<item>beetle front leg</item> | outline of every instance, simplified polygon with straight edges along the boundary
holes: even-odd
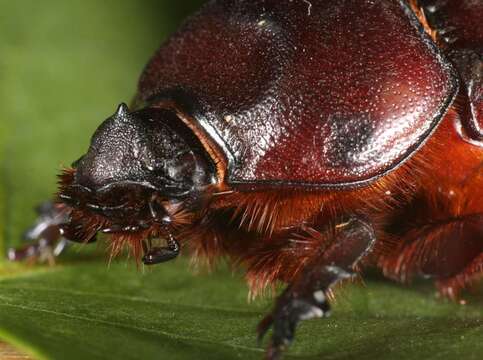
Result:
[[[68,242],[63,236],[60,226],[68,222],[68,216],[61,205],[57,205],[50,201],[46,201],[35,208],[38,215],[36,223],[24,232],[23,239],[29,243],[18,248],[10,248],[8,251],[8,258],[12,261],[20,261],[30,259],[34,259],[40,262],[47,262],[50,264],[54,264],[54,257],[58,256],[68,246]]]
[[[38,216],[34,225],[24,232],[23,239],[28,242],[23,246],[8,249],[7,257],[11,261],[16,261],[31,260],[41,262],[47,262],[52,265],[55,263],[55,257],[59,256],[69,245],[70,241],[74,242],[91,242],[95,241],[96,237],[92,236],[86,241],[82,238],[78,238],[75,234],[75,227],[71,222],[69,212],[64,205],[55,203],[51,201],[45,201],[35,208]]]
[[[371,225],[359,218],[353,218],[346,223],[338,225],[330,246],[322,251],[309,262],[294,280],[277,299],[273,311],[262,320],[257,328],[260,341],[271,326],[273,330],[272,337],[267,353],[267,359],[272,360],[279,359],[283,351],[293,340],[297,324],[302,320],[329,315],[330,307],[328,300],[328,292],[333,285],[340,281],[355,276],[355,266],[372,248],[375,241],[375,236]]]

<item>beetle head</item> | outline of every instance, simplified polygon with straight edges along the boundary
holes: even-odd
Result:
[[[175,112],[168,109],[154,108],[147,108],[131,113],[125,104],[121,104],[113,116],[104,121],[94,133],[88,152],[73,164],[73,168],[65,171],[61,178],[59,197],[71,210],[71,220],[64,230],[68,238],[79,241],[87,241],[99,231],[120,236],[124,239],[129,233],[137,238],[156,236],[160,236],[176,227],[190,222],[189,218],[200,204],[204,191],[214,180],[212,164],[196,138],[177,116]]]
[[[125,104],[121,104],[115,114],[102,123],[93,135],[90,147],[87,153],[74,163],[76,170],[75,180],[80,185],[96,191],[105,192],[113,188],[133,185],[154,190],[170,198],[177,198],[182,197],[210,182],[210,176],[206,162],[187,136],[181,133],[185,129],[180,126],[178,118],[173,111],[162,109],[146,109],[130,114]]]

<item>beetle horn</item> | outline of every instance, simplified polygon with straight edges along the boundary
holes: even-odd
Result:
[[[129,108],[128,107],[125,103],[120,103],[116,111],[115,116],[117,118],[122,118],[126,117],[129,112]]]

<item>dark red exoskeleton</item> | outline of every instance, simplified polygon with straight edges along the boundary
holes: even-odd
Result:
[[[260,338],[272,326],[273,334],[266,357],[276,360],[284,347],[291,342],[298,321],[328,314],[328,294],[333,284],[354,276],[361,267],[375,264],[389,277],[404,282],[416,276],[432,277],[441,293],[455,299],[459,291],[483,276],[483,82],[482,77],[483,31],[483,0],[212,0],[186,22],[155,54],[140,77],[138,93],[130,109],[124,104],[95,131],[88,152],[62,173],[58,205],[43,212],[43,219],[28,235],[50,243],[61,235],[72,241],[93,241],[98,232],[107,233],[113,255],[126,246],[147,265],[175,258],[183,246],[195,257],[210,261],[224,256],[246,269],[247,279],[253,294],[278,281],[289,284],[258,328]],[[12,251],[12,259],[26,253]]]

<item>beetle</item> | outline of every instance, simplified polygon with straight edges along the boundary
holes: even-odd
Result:
[[[147,65],[139,81],[138,91],[130,108],[123,103],[93,134],[88,152],[61,173],[58,203],[40,208],[41,220],[27,233],[29,240],[41,239],[49,246],[29,245],[30,252],[11,250],[10,257],[15,260],[50,247],[62,238],[80,242],[94,242],[97,233],[107,233],[113,256],[126,247],[145,264],[152,265],[174,259],[184,247],[196,258],[211,260],[224,256],[245,269],[252,295],[279,281],[288,284],[258,328],[259,339],[272,327],[267,359],[278,359],[293,339],[298,321],[329,315],[332,285],[355,276],[363,266],[379,266],[387,277],[406,282],[417,276],[432,277],[440,293],[455,300],[461,290],[482,278],[483,270],[483,135],[482,30],[483,2],[468,0],[250,0],[210,0],[161,46]]]

